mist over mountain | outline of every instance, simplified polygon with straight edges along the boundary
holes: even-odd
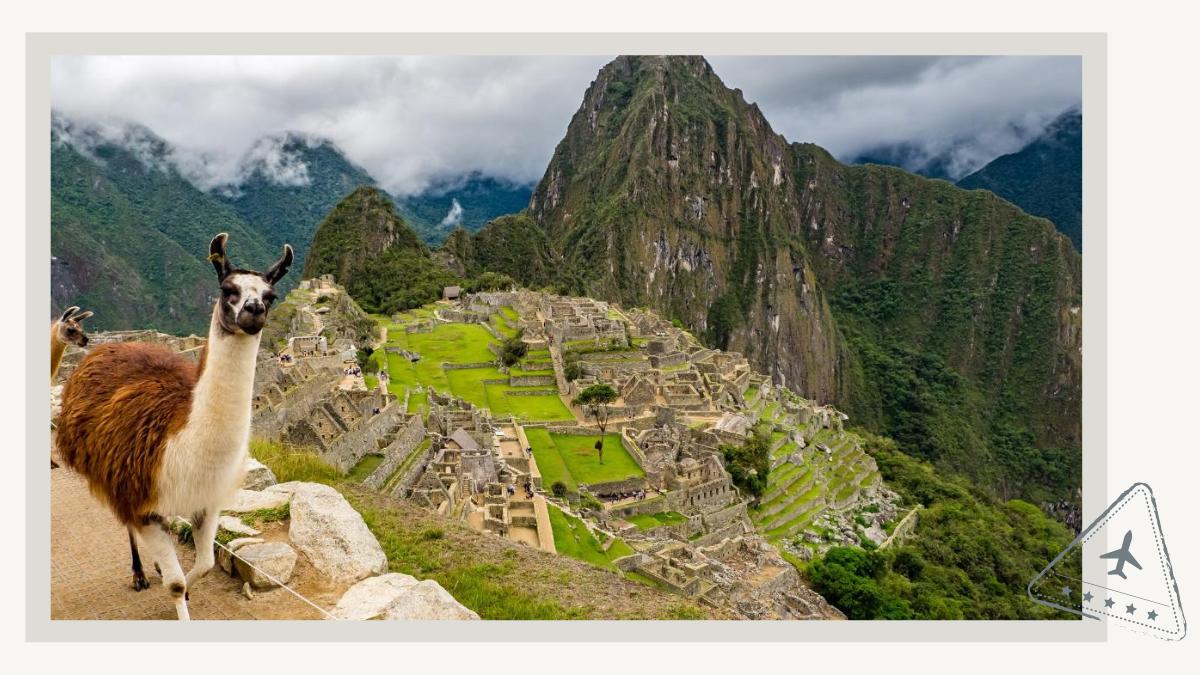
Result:
[[[152,328],[173,333],[203,333],[207,328],[216,287],[211,265],[205,260],[212,235],[222,231],[230,233],[229,252],[238,265],[263,268],[278,257],[279,252],[232,208],[213,195],[197,189],[174,165],[171,146],[141,125],[81,124],[54,114],[51,131],[51,312],[72,305],[86,306],[96,313],[90,324],[98,329]]]
[[[1019,206],[1028,213],[1049,219],[1064,234],[1069,237],[1077,250],[1082,251],[1082,112],[1076,108],[1065,112],[1057,118],[1035,139],[1019,151],[999,157],[958,182],[959,186],[969,189],[987,189]]]
[[[476,232],[489,222],[503,215],[519,212],[527,206],[533,190],[533,185],[516,183],[481,174],[477,171],[448,181],[440,181],[420,193],[397,199],[399,209],[428,244],[441,244],[455,228],[461,227],[470,232]]]

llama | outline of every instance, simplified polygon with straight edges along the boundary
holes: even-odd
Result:
[[[52,324],[50,329],[51,351],[51,373],[50,378],[52,384],[56,376],[67,345],[72,344],[81,348],[87,345],[88,339],[80,322],[94,314],[90,311],[77,314],[80,308],[76,306],[72,306],[65,311],[59,319]]]
[[[197,365],[162,346],[143,343],[108,344],[97,347],[79,365],[65,386],[56,442],[63,463],[85,476],[93,493],[107,504],[129,531],[135,591],[148,588],[138,551],[139,545],[159,570],[171,595],[179,619],[188,620],[188,590],[214,566],[213,545],[220,513],[240,485],[249,442],[253,381],[261,333],[275,295],[273,287],[287,272],[293,260],[292,247],[285,245],[282,257],[262,273],[232,267],[226,254],[227,233],[212,239],[209,258],[216,270],[221,292],[213,308],[207,342]],[[196,562],[185,576],[176,555],[169,523],[173,516],[191,517]]]

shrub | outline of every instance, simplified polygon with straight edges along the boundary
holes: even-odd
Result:
[[[501,362],[506,366],[512,366],[518,363],[526,354],[528,350],[528,345],[522,341],[522,331],[518,331],[515,335],[504,340],[501,346],[500,355]]]
[[[770,435],[764,428],[757,427],[742,446],[728,445],[719,446],[722,452],[733,483],[740,489],[756,497],[761,497],[767,486],[770,469]]]
[[[566,485],[561,481],[555,481],[551,487],[551,491],[554,496],[560,499],[565,498],[568,490]]]

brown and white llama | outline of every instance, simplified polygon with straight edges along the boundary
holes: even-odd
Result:
[[[93,315],[91,311],[79,313],[80,307],[72,306],[65,311],[60,318],[51,324],[50,330],[51,352],[51,373],[50,378],[52,383],[56,376],[67,346],[74,345],[82,348],[87,345],[88,339],[81,324],[83,320]]]
[[[208,340],[198,365],[160,345],[141,343],[107,344],[95,348],[79,365],[65,386],[57,435],[57,447],[64,463],[85,476],[93,493],[103,500],[129,529],[135,590],[148,588],[138,552],[138,542],[151,562],[157,565],[172,596],[179,620],[188,618],[187,592],[214,564],[213,544],[221,509],[227,505],[240,484],[249,442],[253,380],[260,337],[275,295],[273,287],[287,272],[293,260],[292,247],[285,245],[282,257],[262,273],[232,267],[226,254],[226,233],[212,239],[209,258],[216,270],[221,292],[212,312]],[[191,517],[196,561],[185,577],[178,560],[168,523],[173,516]]]

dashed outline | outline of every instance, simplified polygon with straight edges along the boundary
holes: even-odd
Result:
[[[1135,490],[1143,499],[1152,527],[1165,585],[1170,595],[1172,613],[1176,628],[1174,632],[1160,626],[1126,618],[1122,615],[1113,614],[1106,610],[1086,610],[1131,624],[1145,627],[1180,640],[1186,633],[1186,621],[1181,614],[1181,600],[1173,574],[1173,567],[1166,552],[1164,539],[1160,537],[1161,521],[1158,517],[1152,489],[1147,483],[1137,482],[1119,496],[1104,514],[1047,565],[1028,585],[1027,594],[1036,602],[1039,597],[1043,604],[1074,613],[1086,618],[1099,618],[1087,614],[1083,608],[1075,609],[1058,604],[1059,599],[1048,597],[1034,588],[1057,563],[1070,551],[1078,546],[1082,552],[1082,546],[1098,532],[1118,513],[1132,501]],[[1159,639],[1168,639],[1154,633],[1148,633]]]

